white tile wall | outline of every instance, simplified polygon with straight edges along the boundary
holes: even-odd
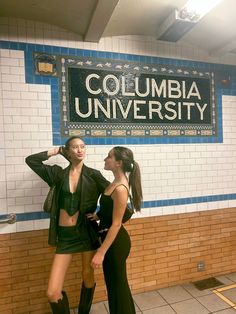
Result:
[[[25,84],[24,56],[23,51],[0,49],[0,201],[1,205],[0,214],[4,214],[13,212],[18,213],[40,211],[47,189],[46,184],[33,173],[24,162],[24,158],[31,153],[48,149],[52,146],[51,105],[51,99],[50,86],[45,85]],[[128,145],[134,152],[135,158],[141,165],[144,201],[222,194],[236,193],[236,96],[223,96],[223,116],[224,142],[217,144],[136,145]],[[236,58],[229,54],[222,60],[210,58],[206,52],[183,46],[169,43],[161,44],[154,39],[137,36],[128,36],[113,38],[104,38],[99,44],[81,42],[77,36],[47,24],[10,18],[0,18],[0,40],[4,40],[90,49],[137,54],[189,59],[208,62],[236,64]],[[236,206],[236,200],[204,203],[168,207],[148,208],[143,209],[141,214],[136,214],[137,217],[182,213]],[[103,160],[111,146],[88,146],[86,162],[89,166],[99,168],[109,180],[113,176],[103,170]],[[35,221],[19,222],[14,225],[0,225],[0,233],[42,229],[48,227],[48,219]],[[63,159],[59,157],[50,161],[58,162],[65,166]]]

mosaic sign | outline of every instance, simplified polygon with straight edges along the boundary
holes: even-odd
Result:
[[[61,136],[67,136],[76,135],[94,137],[136,137],[197,136],[216,136],[216,111],[214,77],[214,73],[191,68],[185,68],[163,65],[138,63],[106,59],[98,59],[79,57],[72,58],[60,57],[60,68],[61,110]]]

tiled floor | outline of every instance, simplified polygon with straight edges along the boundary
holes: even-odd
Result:
[[[192,283],[160,289],[154,291],[133,295],[136,308],[136,313],[143,314],[209,314],[207,313],[216,314],[236,314],[236,273],[232,273],[224,276],[216,277],[218,279],[223,283],[223,285],[210,289],[200,291]],[[101,302],[93,304],[90,314],[109,314],[107,302]],[[71,314],[77,314],[76,310],[71,310]]]

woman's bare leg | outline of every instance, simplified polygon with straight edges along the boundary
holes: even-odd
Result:
[[[92,266],[91,268],[91,262],[93,257],[95,253],[95,251],[85,251],[87,252],[82,252],[82,277],[84,284],[84,285],[86,288],[90,288],[94,287],[95,282],[94,275],[94,270]]]
[[[78,308],[78,313],[81,314],[86,314],[90,313],[95,287],[94,272],[93,268],[91,266],[91,262],[95,252],[93,251],[82,252],[82,278],[83,280],[80,295],[80,300]]]
[[[62,294],[61,294],[63,287],[64,282],[66,273],[71,262],[72,258],[72,254],[55,254],[51,268],[50,276],[49,277],[47,293],[49,301],[52,302],[56,302],[60,299],[62,298]]]

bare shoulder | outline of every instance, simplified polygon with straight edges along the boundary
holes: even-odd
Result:
[[[114,204],[114,205],[118,205],[124,207],[126,206],[129,195],[129,190],[127,185],[122,183],[121,184],[117,184],[111,195],[112,200],[113,198]]]
[[[123,184],[120,184],[116,186],[113,191],[112,194],[116,196],[127,195],[129,194],[129,189],[127,185]]]

